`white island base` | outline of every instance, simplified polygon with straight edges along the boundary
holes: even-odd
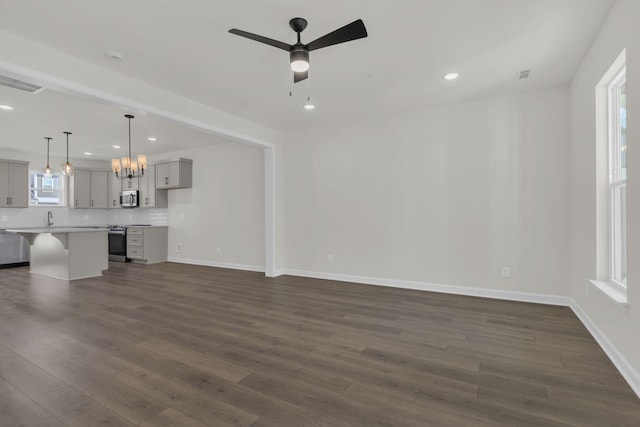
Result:
[[[49,229],[31,229],[9,230],[20,234],[27,239],[30,245],[30,272],[45,276],[67,280],[73,280],[98,276],[102,276],[102,271],[108,269],[108,237],[107,230],[103,228],[71,228]]]

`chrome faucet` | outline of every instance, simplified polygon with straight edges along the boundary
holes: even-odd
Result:
[[[47,218],[47,227],[52,227],[54,223],[53,219],[53,215],[52,211],[48,211]]]

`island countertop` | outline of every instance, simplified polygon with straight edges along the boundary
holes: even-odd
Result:
[[[52,227],[30,228],[27,227],[23,228],[16,228],[6,229],[7,232],[20,233],[31,233],[35,234],[50,233],[67,233],[90,232],[103,232],[108,231],[108,227],[76,227],[71,226],[67,227]]]

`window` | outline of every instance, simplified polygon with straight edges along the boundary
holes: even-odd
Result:
[[[64,206],[63,189],[64,176],[56,173],[49,175],[39,172],[32,171],[30,174],[30,206]]]
[[[626,137],[627,133],[626,100],[626,65],[615,76],[608,85],[608,125],[609,181],[609,280],[613,284],[626,289],[627,283],[627,230],[626,197],[627,166],[626,157],[627,144]]]

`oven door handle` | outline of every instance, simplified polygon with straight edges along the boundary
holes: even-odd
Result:
[[[126,231],[124,230],[122,231],[109,231],[108,234],[115,235],[125,235],[126,233]]]

